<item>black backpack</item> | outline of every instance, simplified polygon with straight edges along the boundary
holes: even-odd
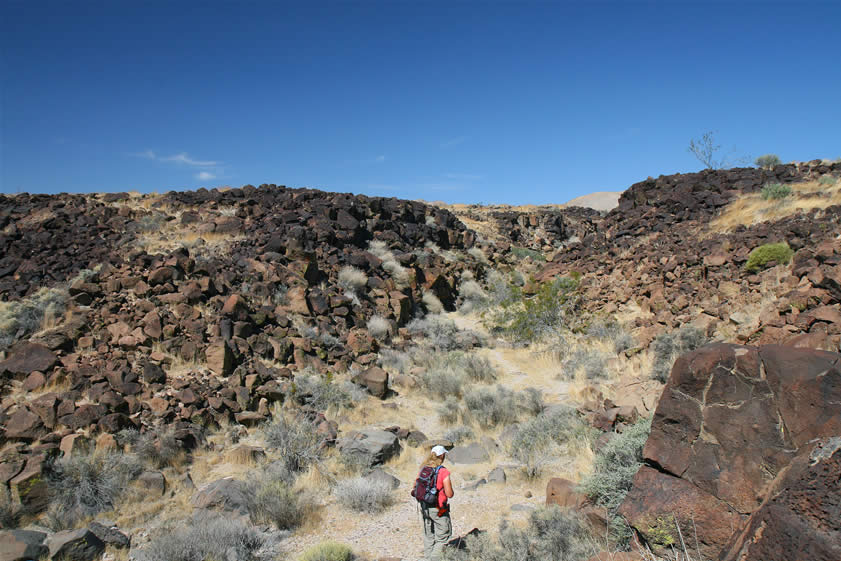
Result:
[[[426,466],[421,469],[410,495],[418,500],[418,502],[424,505],[438,507],[438,490],[436,486],[438,472],[441,466],[436,467]]]

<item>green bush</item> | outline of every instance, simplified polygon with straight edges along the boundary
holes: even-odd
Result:
[[[606,509],[609,515],[612,534],[617,541],[624,544],[629,537],[625,525],[615,514],[631,487],[633,479],[639,468],[643,463],[642,451],[651,429],[651,418],[642,418],[623,432],[615,435],[597,452],[593,465],[593,472],[585,478],[581,485],[583,492],[587,494],[596,506]]]
[[[829,174],[827,174],[822,176],[818,179],[818,183],[823,186],[832,186],[836,184],[837,178]]]
[[[299,557],[299,561],[352,561],[354,557],[353,551],[346,545],[331,541],[327,541],[309,548]]]
[[[779,183],[768,183],[761,188],[761,197],[765,200],[778,200],[783,199],[791,195],[792,191],[790,186]]]
[[[242,521],[215,516],[200,516],[180,522],[178,528],[154,539],[144,548],[136,552],[135,558],[139,561],[207,561],[217,559],[237,559],[243,561],[257,561],[256,553],[265,542],[264,538],[252,527]]]
[[[518,261],[526,258],[530,258],[535,261],[545,262],[546,258],[543,254],[537,251],[526,248],[516,247],[511,247],[510,252]]]
[[[580,561],[589,557],[592,553],[593,536],[589,534],[580,516],[574,511],[560,509],[556,504],[549,507],[541,507],[531,513],[527,525],[522,528],[512,525],[505,519],[501,524],[496,541],[487,533],[466,537],[465,549],[445,548],[443,561]]]
[[[652,350],[654,355],[651,376],[652,378],[666,384],[674,362],[681,355],[696,350],[708,342],[705,332],[701,329],[693,326],[687,326],[675,332],[664,333],[657,336],[652,343]]]
[[[765,265],[771,262],[775,262],[778,264],[788,264],[793,256],[794,252],[784,241],[779,243],[767,244],[758,247],[750,252],[745,268],[749,272],[755,272],[765,267]]]
[[[773,154],[767,154],[757,157],[754,164],[758,167],[769,169],[781,164],[781,160],[777,155]]]
[[[491,329],[518,342],[529,343],[557,333],[562,328],[579,328],[581,297],[579,293],[579,281],[572,277],[560,277],[554,281],[541,285],[536,294],[526,298],[519,287],[509,286],[509,298],[502,302],[499,309],[492,312],[487,319]]]

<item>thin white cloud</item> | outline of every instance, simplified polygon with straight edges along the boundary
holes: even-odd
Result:
[[[386,160],[386,156],[384,155],[380,155],[375,158],[375,162],[380,163],[385,161]]]
[[[189,157],[187,153],[182,153],[167,157],[160,158],[161,161],[168,161],[185,164],[193,166],[202,167],[215,166],[219,164],[219,162],[213,161],[205,161],[195,160]]]
[[[216,178],[216,175],[212,173],[205,171],[201,171],[195,175],[196,179],[204,181],[211,180]]]
[[[157,157],[154,151],[150,149],[145,150],[145,151],[137,153],[133,153],[131,154],[132,156],[146,159],[157,159]]]
[[[483,177],[480,175],[464,173],[446,173],[442,175],[447,178],[452,179],[464,180],[473,181],[481,179]]]
[[[184,164],[197,167],[211,167],[220,165],[220,162],[214,161],[205,161],[193,159],[185,152],[169,156],[159,156],[154,150],[148,149],[146,151],[131,154],[132,156],[147,159],[165,162],[172,162],[180,164]]]
[[[458,137],[452,138],[444,141],[440,143],[440,148],[447,148],[461,144],[468,140],[468,136],[460,136]]]

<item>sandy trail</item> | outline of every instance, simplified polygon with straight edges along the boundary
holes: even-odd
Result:
[[[341,507],[331,495],[326,496],[320,521],[308,530],[300,530],[283,543],[283,550],[293,559],[307,548],[328,539],[349,545],[357,552],[372,558],[391,557],[414,561],[422,559],[422,530],[417,504],[409,495],[420,454],[417,450],[406,450],[399,458],[388,463],[384,468],[401,479],[401,486],[394,492],[395,504],[384,512],[374,515],[354,512]],[[490,461],[481,464],[465,465],[446,464],[452,471],[455,495],[452,501],[453,537],[462,536],[474,528],[495,531],[502,519],[524,520],[530,511],[544,502],[546,482],[549,476],[574,472],[573,460],[561,459],[553,468],[552,473],[535,480],[527,480],[519,474],[516,464],[500,449],[491,452]],[[547,405],[568,401],[569,384],[556,378],[559,366],[551,360],[536,356],[527,349],[489,347],[475,351],[489,359],[499,373],[497,383],[513,390],[534,387],[541,390]],[[402,392],[383,405],[383,410],[368,414],[368,419],[378,426],[393,424],[415,428],[434,438],[444,434],[448,428],[440,422],[433,402],[422,400],[416,390]],[[506,484],[484,484],[473,490],[465,489],[466,485],[484,476],[497,465],[503,467],[508,477]],[[475,318],[451,314],[450,318],[462,329],[470,329],[484,333],[482,326]],[[477,438],[485,435],[477,432]]]

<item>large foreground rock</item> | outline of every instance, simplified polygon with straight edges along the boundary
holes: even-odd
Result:
[[[41,558],[49,553],[48,547],[43,543],[48,534],[36,531],[20,530],[2,530],[0,533],[0,561],[27,561]]]
[[[88,529],[82,529],[61,531],[50,535],[46,540],[46,544],[49,548],[50,558],[55,560],[70,559],[77,561],[92,561],[99,558],[105,547],[105,543]]]
[[[804,447],[800,454],[777,477],[761,507],[751,516],[743,531],[736,533],[722,556],[722,561],[785,561],[802,558],[812,561],[833,561],[841,558],[841,436],[817,441],[812,445]]]
[[[696,527],[701,555],[705,558],[717,558],[733,533],[740,530],[748,516],[757,511],[767,498],[769,486],[804,446],[814,439],[841,435],[841,372],[837,364],[841,355],[823,351],[776,346],[756,347],[716,344],[685,355],[677,360],[661,397],[644,451],[645,461],[651,466],[640,469],[620,511],[637,531],[656,547],[676,517],[684,534],[694,536]],[[792,543],[805,538],[806,529],[795,527],[788,529]]]
[[[399,439],[395,434],[386,431],[374,429],[351,432],[348,437],[340,439],[338,443],[338,448],[343,455],[370,467],[382,464],[395,455],[400,451]]]

